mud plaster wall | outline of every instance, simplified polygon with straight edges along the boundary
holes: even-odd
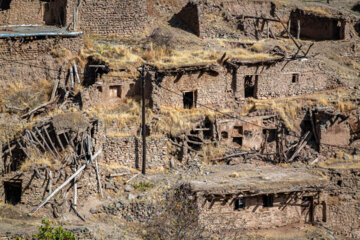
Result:
[[[0,19],[1,25],[12,24],[10,25],[23,24],[44,24],[43,15],[46,3],[39,0],[31,1],[16,0],[12,0],[10,5],[10,9],[6,10],[0,10]]]
[[[308,60],[307,62],[295,61],[290,61],[282,71],[282,69],[286,63],[282,62],[269,66],[264,65],[252,66],[241,66],[236,72],[235,97],[239,99],[245,99],[245,93],[244,84],[245,76],[258,75],[258,81],[255,92],[255,98],[261,99],[291,96],[308,94],[327,89],[336,87],[335,81],[329,80],[331,76],[327,76],[325,72],[321,70],[320,63]],[[298,82],[292,82],[293,78],[293,74],[298,74]]]
[[[62,71],[66,71],[63,63],[57,61],[55,57],[51,55],[51,51],[59,47],[65,48],[69,50],[74,54],[77,54],[83,46],[82,36],[75,38],[70,38],[26,40],[14,40],[10,42],[6,40],[0,40],[0,64],[1,68],[0,79],[0,86],[4,86],[7,84],[21,81],[26,85],[30,85],[42,79],[49,79],[53,81],[59,77],[59,71],[62,66]],[[61,71],[60,79],[65,79],[66,73]]]
[[[245,198],[245,209],[241,210],[235,210],[235,204],[232,198],[226,201],[214,201],[213,203],[205,198],[203,197],[198,198],[198,205],[201,209],[200,220],[201,224],[208,228],[210,231],[242,229],[254,229],[273,228],[296,223],[304,223],[308,221],[308,208],[304,209],[299,205],[303,203],[301,198],[297,200],[294,199],[284,208],[283,204],[287,201],[287,195],[283,194],[279,194],[274,197],[274,203],[273,207],[263,207],[263,201],[262,196],[249,197]]]
[[[323,199],[326,203],[326,221],[322,223],[337,234],[348,237],[350,239],[360,239],[360,221],[359,217],[360,209],[360,171],[357,169],[327,169],[327,175],[330,181],[326,190],[326,194]]]
[[[143,32],[148,21],[146,0],[121,0],[123,1],[115,0],[95,0],[93,1],[82,1],[81,5],[78,7],[78,1],[73,1],[67,5],[67,22],[73,22],[74,8],[77,8],[77,27],[86,32],[103,35],[129,35]]]
[[[259,150],[263,140],[262,128],[240,121],[224,120],[219,122],[218,131],[219,131],[220,139],[221,143],[229,146],[240,147]],[[262,126],[262,121],[261,117],[256,119],[248,119],[249,122]],[[234,143],[233,137],[242,137],[242,145],[240,146],[236,143]],[[239,132],[239,127],[241,127],[242,133]]]
[[[221,107],[225,107],[230,100],[231,95],[228,95],[227,90],[230,90],[231,76],[221,69],[218,76],[212,73],[199,71],[180,73],[172,75],[167,75],[161,78],[151,82],[152,86],[150,89],[151,90],[150,97],[154,108],[160,108],[160,106],[170,106],[178,108],[184,108],[183,98],[182,93],[192,91],[196,91],[197,98],[196,107],[202,107],[199,105],[209,105]],[[165,88],[177,93],[175,94],[164,89]],[[230,77],[226,77],[227,74]],[[161,86],[160,88],[157,83]]]
[[[140,168],[142,165],[142,143],[141,139],[134,137],[115,137],[113,138],[107,138],[106,142],[104,145],[104,158],[107,163],[115,162],[119,163],[123,166],[134,168],[136,167],[136,162],[138,162]],[[160,168],[166,166],[168,166],[167,161],[167,138],[155,138],[151,139],[147,139],[147,168]]]
[[[317,131],[320,139],[320,143],[323,144],[337,145],[344,146],[348,146],[350,143],[350,139],[351,137],[350,132],[350,128],[348,122],[346,121],[341,122],[340,118],[336,121],[333,121],[337,119],[333,115],[332,119],[322,118],[325,117],[318,114],[316,115],[317,127]]]

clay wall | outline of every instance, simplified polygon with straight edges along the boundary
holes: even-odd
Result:
[[[137,164],[141,169],[142,163],[142,142],[140,138],[134,137],[114,137],[110,138],[108,137],[104,146],[104,158],[106,162],[117,162],[124,166],[132,168],[136,168]],[[167,161],[167,138],[147,138],[147,168],[160,168],[166,166],[168,166]]]
[[[237,99],[243,99],[246,97],[252,97],[262,99],[291,96],[308,94],[336,87],[336,85],[332,79],[319,67],[320,65],[318,62],[309,60],[304,62],[298,61],[292,61],[288,63],[284,62],[280,62],[273,65],[249,65],[241,66],[236,72],[236,80],[234,92]],[[245,81],[250,78],[254,88],[253,90],[248,91],[248,96],[245,96]]]
[[[320,144],[326,144],[340,146],[348,146],[350,143],[350,139],[351,137],[349,124],[347,121],[343,121],[335,116],[331,116],[323,114],[316,114],[317,132],[320,140]]]
[[[160,106],[170,106],[178,108],[184,108],[184,99],[190,99],[184,94],[192,92],[194,101],[194,107],[201,107],[201,105],[225,107],[232,97],[227,93],[231,88],[231,75],[226,73],[225,69],[221,69],[217,72],[213,71],[200,71],[202,70],[180,73],[182,72],[162,76],[156,83],[155,80],[155,75],[149,76],[151,86],[146,86],[149,92],[148,94],[154,109],[160,108]],[[163,88],[169,89],[167,91]]]
[[[201,209],[201,213],[199,218],[201,223],[202,224],[211,231],[221,231],[245,229],[248,230],[255,229],[274,228],[298,223],[301,224],[306,223],[311,221],[309,213],[310,205],[301,198],[308,195],[300,195],[303,197],[297,198],[292,198],[291,195],[285,194],[276,194],[274,197],[273,207],[263,207],[263,195],[242,198],[246,206],[242,209],[237,210],[235,205],[236,199],[232,198],[225,200],[213,200],[202,197],[198,198],[198,205]]]
[[[247,149],[256,149],[256,150],[260,149],[263,139],[262,128],[254,125],[262,126],[262,122],[263,122],[262,118],[253,118],[251,119],[247,119],[250,123],[246,123],[242,121],[227,120],[219,121],[218,126],[220,138],[221,143],[230,146],[237,147],[237,148],[241,147]],[[249,124],[251,123],[255,124],[256,125]]]
[[[65,79],[68,69],[64,69],[64,63],[57,61],[55,56],[52,56],[51,51],[56,49],[60,46],[69,50],[75,54],[77,54],[83,46],[82,37],[77,37],[75,38],[58,38],[27,40],[23,39],[8,41],[4,39],[0,39],[0,63],[2,70],[0,76],[0,86],[3,86],[7,84],[21,81],[24,85],[30,85],[37,81],[44,79],[52,80],[53,81],[59,77],[61,79]],[[62,71],[59,71],[61,67]]]

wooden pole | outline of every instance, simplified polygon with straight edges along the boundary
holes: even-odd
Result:
[[[289,19],[288,24],[288,31],[290,34],[291,30],[291,19]]]
[[[77,81],[77,82],[80,86],[81,82],[80,84],[80,79],[77,67],[77,65],[78,64],[74,63],[74,70]]]
[[[52,185],[53,179],[51,170],[50,169],[48,173],[49,179],[49,185],[48,190],[49,188],[49,194],[53,193],[52,192]]]
[[[145,70],[145,66],[143,64],[142,69],[141,79],[142,81],[142,144],[143,150],[142,169],[142,174],[145,175],[146,173],[146,120],[145,116],[146,112],[145,106],[146,102],[145,95],[145,78],[144,74]]]
[[[300,37],[301,25],[300,20],[297,20],[297,39],[300,39]]]
[[[73,181],[74,183],[73,187],[74,185],[74,194],[73,199],[74,197],[73,201],[73,204],[76,209],[77,203],[77,180],[75,177]]]
[[[74,80],[73,69],[71,66],[69,71],[70,71],[69,75],[70,73],[71,87],[72,88],[74,88]]]
[[[50,137],[46,128],[47,127],[43,127],[45,133],[49,141],[55,152],[58,157],[60,157],[60,156],[53,142]]]
[[[35,127],[35,129],[38,134],[44,143],[44,144],[48,149],[54,157],[55,159],[57,158],[55,154],[51,149],[47,142],[37,127]]]
[[[88,164],[98,156],[102,151],[101,148],[94,156],[81,167],[68,179],[62,184],[51,194],[42,202],[40,203],[38,207],[37,207],[32,211],[28,214],[31,216],[34,214],[42,207],[54,196],[63,188],[68,184],[80,173],[86,168]]]
[[[269,28],[269,23],[267,20],[266,24],[267,22],[267,38],[271,37],[270,36],[270,28],[269,30],[270,26]]]
[[[97,179],[98,183],[99,191],[101,198],[102,200],[104,196],[103,197],[102,185],[99,172],[97,159],[95,159],[95,166]]]

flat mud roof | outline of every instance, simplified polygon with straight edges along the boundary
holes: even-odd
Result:
[[[210,194],[234,194],[243,192],[249,194],[277,193],[282,192],[305,191],[316,191],[324,187],[327,179],[319,173],[308,169],[280,167],[274,166],[257,166],[246,164],[238,164],[240,165],[224,166],[211,166],[206,169],[208,173],[205,177],[200,177],[195,180],[189,181],[190,187],[193,192],[206,192]]]
[[[71,37],[75,37],[83,34],[82,32],[70,31],[66,30],[66,28],[62,28],[54,26],[34,25],[9,25],[7,26],[0,26],[0,38],[8,38],[31,37],[41,37],[52,36]]]

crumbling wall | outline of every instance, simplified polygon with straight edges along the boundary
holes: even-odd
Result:
[[[180,24],[184,24],[185,26],[184,27],[189,29],[191,32],[200,37],[202,35],[200,19],[201,17],[201,8],[199,4],[192,1],[190,1],[179,13],[174,16],[178,19],[172,19],[174,20],[179,20]]]
[[[46,79],[54,80],[58,78],[65,79],[67,69],[64,69],[63,63],[57,61],[55,56],[50,53],[60,46],[71,51],[72,53],[77,54],[83,46],[82,37],[77,37],[75,38],[61,38],[57,39],[53,38],[47,39],[42,39],[28,40],[22,39],[9,41],[4,39],[0,39],[0,63],[2,67],[2,72],[0,75],[0,86],[15,82],[19,83],[20,81],[26,85],[30,85],[39,80]]]
[[[218,124],[218,129],[221,143],[228,146],[232,146],[236,148],[253,149],[259,150],[263,141],[263,135],[261,126],[263,121],[262,118],[256,118],[254,119],[247,119],[246,121],[251,123],[247,123],[243,121],[227,120],[220,120]]]
[[[243,99],[246,97],[251,97],[262,99],[291,96],[302,95],[333,88],[337,86],[336,81],[326,74],[327,73],[321,69],[321,63],[315,61],[311,61],[302,61],[280,62],[272,64],[263,64],[265,65],[257,64],[240,66],[236,71],[236,80],[234,92],[236,98]],[[249,94],[246,96],[246,90],[245,86],[246,82],[250,77],[254,85],[253,94]]]
[[[218,200],[209,198],[209,200],[202,196],[197,198],[198,206],[202,209],[199,218],[202,225],[206,227],[210,231],[218,231],[237,230],[244,229],[248,230],[255,229],[274,228],[294,224],[303,224],[310,221],[309,214],[310,205],[304,203],[303,198],[307,195],[299,195],[299,198],[294,198],[295,194],[283,194],[279,193],[274,196],[273,207],[263,207],[263,195],[247,197],[241,198],[244,200],[245,208],[237,210],[235,204],[237,198],[223,198]]]
[[[110,138],[108,137],[104,146],[104,157],[106,162],[117,162],[124,166],[132,168],[141,167],[142,165],[142,142],[140,138],[134,137],[116,137]],[[147,138],[147,168],[160,168],[166,166],[168,166],[167,161],[167,138]]]
[[[82,1],[79,7],[77,0],[68,5],[67,10],[67,22],[73,22],[74,14],[74,9],[76,9],[77,15],[77,21],[76,25],[83,31],[102,35],[129,35],[143,32],[148,21],[147,12],[147,5],[145,0],[125,0],[121,1],[115,0],[99,0],[95,1]]]
[[[201,105],[208,105],[221,107],[225,107],[230,100],[230,96],[228,96],[227,92],[231,87],[231,77],[225,77],[228,75],[224,69],[219,68],[215,71],[203,69],[191,71],[180,71],[170,74],[164,74],[158,73],[156,77],[154,73],[149,79],[151,84],[149,97],[154,108],[157,109],[161,106],[170,106],[178,108],[185,108],[184,100],[189,99],[186,94],[192,93],[192,98],[194,102],[192,107],[201,107]]]

